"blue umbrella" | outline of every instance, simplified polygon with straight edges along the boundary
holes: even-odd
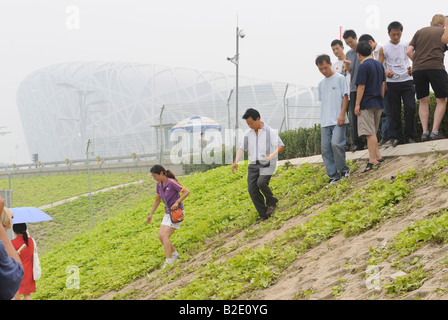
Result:
[[[32,207],[19,207],[15,208],[10,208],[13,214],[13,224],[24,223],[29,223],[53,220],[50,216],[38,208]]]
[[[212,119],[205,117],[194,116],[183,120],[175,125],[171,130],[172,132],[178,130],[185,130],[190,133],[194,131],[202,132],[206,131],[210,129],[215,129],[221,131],[221,125]]]

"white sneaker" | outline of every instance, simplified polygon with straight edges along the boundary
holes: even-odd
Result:
[[[166,268],[167,266],[173,262],[175,261],[171,258],[168,259],[167,258],[164,264],[163,263],[162,269]]]
[[[171,256],[172,261],[176,261],[179,257],[179,253],[176,251],[172,253],[172,258]]]

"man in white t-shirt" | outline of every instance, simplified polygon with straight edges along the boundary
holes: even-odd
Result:
[[[350,73],[346,70],[344,65],[346,60],[346,55],[344,51],[343,41],[339,40],[336,40],[332,41],[331,46],[333,53],[338,59],[334,62],[332,64],[332,69],[336,72],[337,72],[341,74],[345,77],[347,82],[348,88],[350,88]]]
[[[321,148],[322,156],[329,178],[329,184],[336,184],[340,179],[349,177],[349,169],[346,163],[345,147],[346,141],[346,129],[348,122],[347,112],[348,104],[348,89],[346,79],[340,74],[333,70],[331,60],[328,55],[321,55],[317,57],[315,62],[319,70],[325,77],[318,85],[319,100],[321,101]]]
[[[379,61],[385,65],[385,70],[387,89],[387,99],[389,107],[390,120],[388,124],[389,140],[386,144],[392,144],[394,147],[400,143],[414,143],[416,106],[415,99],[415,88],[413,78],[411,74],[412,70],[411,62],[407,54],[407,49],[410,42],[401,40],[403,29],[401,22],[394,21],[388,25],[388,33],[391,40],[381,48]],[[403,104],[405,127],[403,136],[402,129],[402,102]]]

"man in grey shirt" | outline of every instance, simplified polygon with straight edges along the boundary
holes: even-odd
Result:
[[[259,215],[262,220],[268,219],[272,214],[276,208],[278,199],[274,197],[273,193],[269,187],[269,182],[275,170],[276,166],[277,155],[284,149],[284,145],[282,141],[275,130],[262,122],[260,114],[256,109],[248,108],[243,116],[250,129],[246,131],[243,142],[237,152],[232,168],[233,174],[237,170],[239,161],[243,156],[245,151],[248,151],[250,164],[248,170],[248,188],[249,194]]]
[[[362,150],[365,148],[365,144],[363,140],[358,136],[358,132],[357,117],[354,111],[356,102],[357,91],[357,87],[355,83],[357,77],[358,69],[360,62],[357,56],[356,49],[358,43],[358,39],[355,31],[351,30],[346,30],[343,35],[344,41],[351,49],[346,53],[346,57],[345,68],[349,71],[351,76],[350,90],[349,116],[351,137],[353,149],[351,150],[354,151]]]

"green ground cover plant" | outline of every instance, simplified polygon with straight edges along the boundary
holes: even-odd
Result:
[[[270,286],[282,272],[286,268],[301,254],[328,239],[341,230],[348,237],[360,233],[374,226],[395,214],[393,206],[408,196],[411,191],[408,181],[412,180],[415,176],[415,170],[410,170],[406,173],[397,175],[394,181],[390,182],[384,180],[372,181],[364,188],[353,192],[345,199],[330,206],[311,218],[306,222],[291,228],[270,242],[255,248],[244,247],[238,253],[222,262],[218,263],[210,261],[199,271],[199,275],[192,280],[186,286],[174,289],[161,298],[166,299],[235,299],[244,293]],[[337,185],[342,188],[343,184]]]
[[[163,249],[159,242],[157,235],[163,215],[163,208],[160,206],[150,226],[145,222],[155,196],[155,187],[152,192],[148,191],[146,196],[130,205],[126,202],[122,205],[117,203],[116,196],[98,200],[103,202],[102,206],[114,208],[115,212],[112,217],[49,251],[41,257],[41,263],[44,271],[35,297],[39,299],[92,299],[111,290],[115,290],[155,269],[160,267],[164,259]],[[187,217],[181,232],[175,234],[172,239],[180,253],[197,249],[208,238],[216,234],[239,228],[244,228],[255,222],[257,215],[250,202],[246,189],[246,179],[244,174],[247,170],[247,165],[242,164],[237,174],[232,174],[230,167],[217,168],[204,174],[196,174],[178,179],[190,190],[191,194],[185,204]],[[70,265],[79,268],[81,290],[68,289],[66,283],[67,277],[66,270]]]
[[[192,192],[185,202],[186,218],[180,231],[173,235],[172,240],[181,255],[181,263],[188,261],[193,255],[206,249],[208,244],[233,231],[243,231],[234,245],[215,251],[211,260],[197,266],[180,270],[177,263],[168,269],[154,273],[147,279],[164,278],[167,283],[192,272],[197,273],[187,284],[167,292],[160,298],[165,299],[236,299],[250,296],[253,291],[271,286],[299,256],[342,231],[345,237],[356,236],[403,212],[400,203],[409,198],[417,181],[429,180],[444,166],[441,161],[434,170],[419,174],[413,169],[387,180],[383,179],[370,181],[362,188],[355,188],[351,178],[329,188],[324,166],[307,164],[295,168],[288,166],[278,168],[271,181],[271,187],[280,200],[280,204],[274,216],[266,222],[256,223],[258,218],[247,191],[247,163],[241,164],[236,174],[227,166],[179,178],[179,182],[186,186]],[[94,299],[108,292],[121,289],[126,285],[160,268],[164,260],[164,252],[157,236],[163,213],[162,205],[157,211],[150,226],[145,222],[155,196],[155,184],[146,174],[146,180],[141,184],[127,187],[94,197],[94,205],[98,212],[98,223],[91,229],[87,198],[82,197],[70,204],[56,207],[51,213],[55,218],[51,232],[49,224],[38,231],[41,237],[55,243],[43,249],[41,260],[44,274],[38,284],[37,299]],[[304,217],[303,222],[292,225],[273,239],[254,247],[246,246],[246,242],[261,238],[268,232],[285,226],[285,222],[300,215]],[[80,289],[69,288],[67,281],[71,278],[68,271],[73,266],[79,269]],[[358,168],[358,164],[350,162],[350,167],[353,172]],[[51,240],[52,233],[59,228],[61,233]],[[333,291],[335,297],[342,293],[339,287]],[[442,188],[445,180],[442,175],[439,180]],[[381,258],[386,252],[377,250]],[[125,298],[132,298],[133,294],[129,293]],[[223,257],[230,252],[234,253],[228,257]],[[398,282],[391,287],[400,287]]]

